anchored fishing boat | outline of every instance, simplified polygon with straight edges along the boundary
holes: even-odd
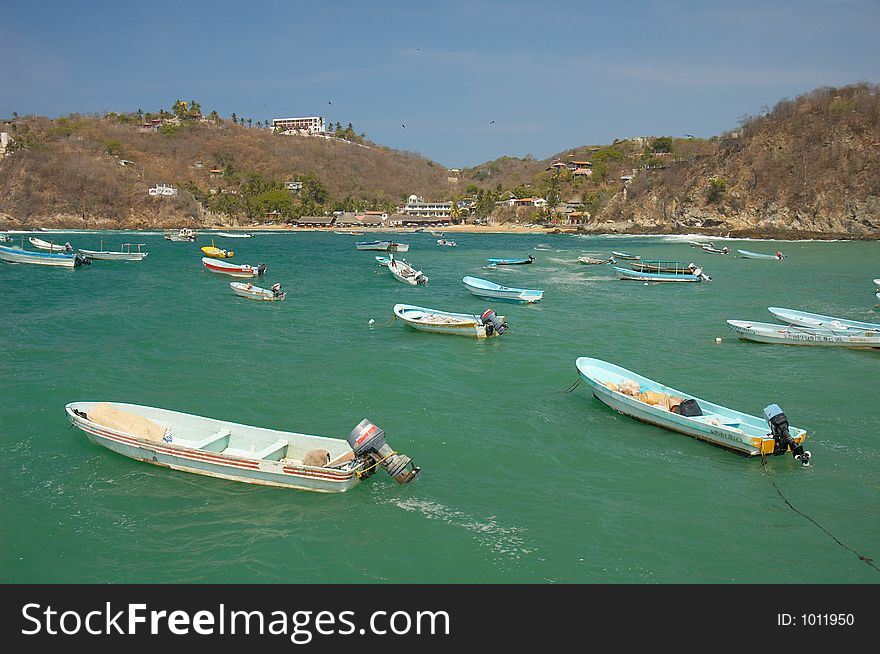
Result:
[[[701,268],[694,266],[689,274],[658,273],[660,272],[643,272],[616,267],[613,268],[620,276],[620,280],[627,280],[647,282],[694,282],[711,281],[711,277],[704,274]]]
[[[72,252],[73,248],[69,242],[61,245],[50,242],[34,237],[29,237],[28,241],[35,247],[41,250],[57,253]]]
[[[427,285],[429,279],[422,272],[415,269],[405,261],[396,259],[395,260],[392,254],[389,258],[388,269],[397,280],[410,285]]]
[[[530,264],[536,259],[530,254],[525,258],[488,258],[487,260],[490,264],[499,265],[517,265]]]
[[[239,265],[228,263],[226,261],[203,257],[202,262],[205,268],[212,272],[226,274],[237,277],[252,277],[264,274],[266,267],[264,263],[257,266],[253,266],[245,264]]]
[[[645,261],[635,262],[631,264],[631,269],[640,272],[654,272],[680,274],[693,274],[692,269],[696,267],[693,263],[688,264],[680,261],[646,260]]]
[[[456,313],[448,312],[405,304],[396,304],[393,308],[394,316],[415,329],[427,332],[483,338],[504,334],[508,328],[503,316],[497,316],[493,310],[489,309],[479,316],[471,314]]]
[[[640,256],[627,253],[623,252],[612,251],[612,255],[620,259],[631,260],[640,260],[641,258]]]
[[[880,324],[875,323],[855,321],[841,318],[777,307],[769,307],[768,311],[779,320],[789,324],[810,327],[824,328],[834,331],[873,331],[880,332]]]
[[[841,332],[822,327],[784,326],[776,324],[736,320],[727,320],[728,325],[736,331],[741,339],[764,343],[791,345],[815,345],[860,348],[880,349],[880,331],[869,330]]]
[[[588,256],[581,256],[577,258],[578,263],[589,265],[611,264],[615,264],[617,263],[616,259],[612,256],[607,259],[600,259]]]
[[[141,243],[137,244],[125,243],[120,251],[103,251],[103,241],[101,241],[99,246],[101,250],[95,251],[84,249],[79,249],[79,253],[88,259],[95,260],[115,260],[138,261],[142,260],[149,255],[140,249],[147,244]],[[133,244],[137,247],[137,251],[132,253],[130,249]]]
[[[344,492],[372,474],[379,466],[403,485],[415,479],[419,472],[408,457],[394,452],[387,444],[384,431],[365,419],[354,428],[346,440],[256,427],[141,405],[110,402],[74,402],[66,405],[65,411],[71,423],[86,433],[91,442],[133,459],[176,470],[247,483],[321,492]]]
[[[706,252],[711,253],[725,255],[729,254],[730,250],[726,246],[720,249],[715,247],[710,244],[702,246],[702,250]]]
[[[77,253],[57,253],[30,251],[15,247],[4,246],[0,245],[0,259],[12,263],[22,263],[73,268],[82,265],[87,265],[91,263],[89,260]]]
[[[357,250],[372,250],[396,252],[406,252],[409,248],[408,244],[397,243],[389,240],[383,241],[361,242],[355,244]]]
[[[540,301],[543,296],[543,290],[536,290],[517,288],[511,288],[486,280],[470,276],[466,276],[461,280],[469,292],[478,297],[486,299],[499,300],[516,303],[534,303]]]
[[[0,243],[10,243],[14,241],[14,239],[10,236],[9,235],[0,233]]]
[[[176,242],[195,242],[198,238],[198,234],[190,228],[182,228],[178,230],[165,230],[164,235],[164,239]]]
[[[805,430],[789,426],[786,416],[774,403],[764,409],[764,419],[744,413],[697,398],[606,361],[588,357],[578,357],[575,365],[582,380],[590,386],[594,397],[619,412],[641,421],[669,429],[750,456],[765,454],[783,454],[788,451],[805,466],[810,464],[811,454],[802,448],[807,435]]]
[[[228,251],[224,249],[216,247],[212,238],[211,246],[204,246],[199,249],[209,257],[222,259],[227,258],[232,258],[234,255],[234,251]]]
[[[775,254],[768,254],[752,252],[747,250],[738,249],[737,251],[742,258],[751,259],[783,260],[785,258],[781,251],[777,251]]]
[[[254,234],[247,233],[217,232],[216,236],[227,238],[252,238]]]
[[[358,235],[360,236],[365,235],[365,232],[360,231],[344,230],[334,230],[334,234],[343,235]]]
[[[286,296],[286,292],[282,291],[280,282],[275,284],[269,289],[266,289],[254,286],[252,283],[235,282],[231,282],[230,287],[236,295],[254,300],[265,301],[280,301],[284,300]]]
[[[457,245],[456,242],[443,239],[439,239],[435,242],[439,245],[451,247],[455,247]]]

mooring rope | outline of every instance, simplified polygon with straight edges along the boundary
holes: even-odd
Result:
[[[579,386],[582,382],[582,378],[578,378],[571,386],[567,388],[564,392],[569,393],[571,392]]]
[[[371,318],[371,322],[369,323],[371,327],[380,327],[387,326],[393,323],[397,319],[397,315],[393,315],[389,320],[383,323],[377,324],[376,325],[372,319]]]
[[[782,492],[771,475],[764,470],[767,462],[766,456],[762,453],[762,471],[768,478],[779,496],[788,507],[811,522],[836,542],[840,546],[856,555],[862,561],[879,573],[880,573],[880,568],[875,564],[873,559],[865,556],[848,546],[830,532],[810,516],[797,509],[791,503]]]

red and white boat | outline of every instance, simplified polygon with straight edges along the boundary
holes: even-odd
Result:
[[[237,277],[252,277],[262,275],[266,269],[266,264],[260,264],[257,266],[253,266],[245,264],[241,265],[233,264],[222,260],[203,257],[202,262],[206,269],[212,272],[226,274]]]

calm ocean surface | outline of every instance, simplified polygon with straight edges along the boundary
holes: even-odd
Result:
[[[261,234],[250,240],[215,239],[216,245],[236,250],[234,263],[268,264],[262,287],[280,281],[289,295],[284,303],[258,303],[233,296],[228,277],[203,270],[199,247],[211,243],[207,233],[196,244],[167,242],[159,233],[64,233],[74,247],[117,249],[122,242],[147,242],[144,262],[105,262],[74,270],[0,263],[1,505],[0,582],[321,582],[878,583],[879,574],[782,501],[771,478],[791,502],[855,552],[880,560],[880,352],[754,344],[737,340],[724,323],[729,317],[772,322],[767,306],[783,306],[876,322],[873,278],[880,277],[880,242],[715,242],[719,245],[788,255],[783,263],[709,254],[689,247],[685,238],[454,234],[458,248],[439,247],[428,233],[395,236],[412,247],[404,257],[431,277],[428,287],[405,287],[375,265],[372,252],[356,252],[354,242],[375,238],[313,233]],[[382,472],[345,494],[330,495],[253,486],[154,467],[95,446],[65,419],[64,404],[78,400],[126,401],[254,425],[343,438],[365,416],[387,431],[390,445],[423,468],[418,481],[402,487]],[[758,416],[766,404],[778,402],[793,424],[807,429],[814,464],[805,470],[788,456],[761,462],[619,415],[592,397],[585,386],[564,392],[578,378],[573,361],[583,355],[602,358],[696,395]],[[475,314],[490,306],[508,318],[509,333],[487,341],[419,333],[398,322],[383,326],[397,302]],[[700,264],[714,280],[708,284],[646,284],[618,281],[610,267],[576,264],[577,255],[607,256],[612,249]],[[488,302],[471,296],[460,283],[465,274],[546,292],[543,302],[530,306]],[[532,253],[535,264],[484,271],[485,257],[519,257]]]

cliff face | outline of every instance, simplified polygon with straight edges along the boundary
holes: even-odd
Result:
[[[793,100],[784,100],[763,116],[746,119],[739,130],[722,135],[713,154],[651,170],[641,170],[597,215],[585,231],[699,232],[753,236],[822,235],[827,237],[880,238],[880,94],[876,85],[862,84],[839,89],[820,89]]]

